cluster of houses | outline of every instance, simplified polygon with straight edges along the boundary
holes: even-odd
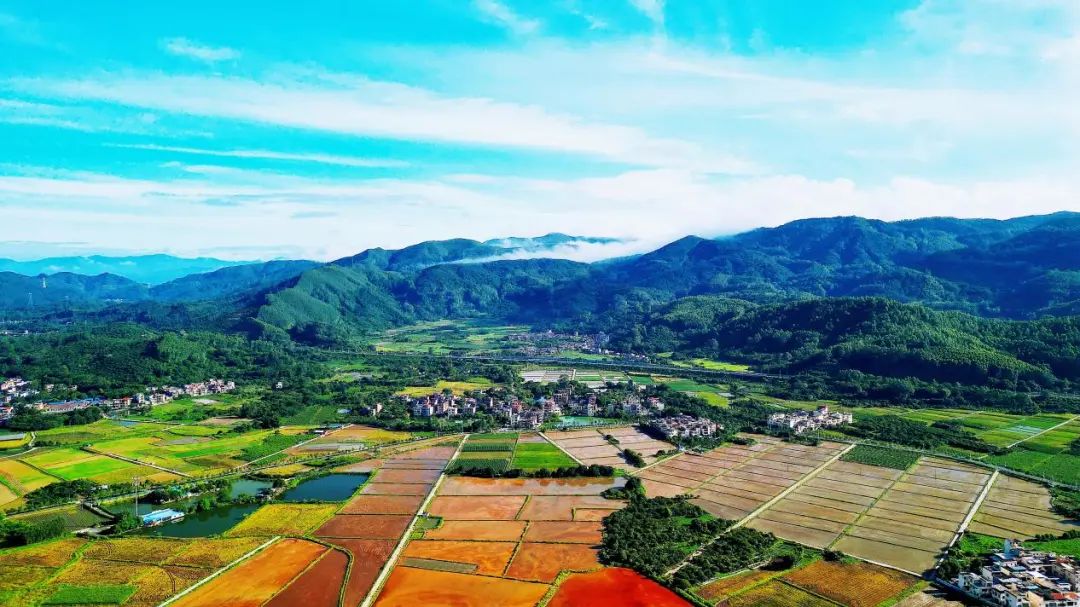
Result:
[[[987,602],[1008,607],[1080,607],[1080,562],[1073,558],[1049,553],[1026,550],[1017,540],[1006,540],[1003,551],[991,555],[978,572],[964,572],[952,581],[959,589],[972,596]]]
[[[786,430],[798,434],[818,429],[835,427],[852,423],[853,417],[851,413],[835,411],[830,411],[826,404],[813,411],[798,411],[770,414],[767,421],[769,428],[775,430]]]
[[[661,433],[666,440],[673,441],[680,439],[713,436],[724,429],[722,425],[710,420],[686,415],[678,415],[678,416],[659,418],[650,422],[650,426]]]
[[[234,382],[217,379],[211,379],[206,381],[187,384],[178,387],[174,386],[148,387],[145,392],[136,394],[132,397],[126,397],[115,400],[124,401],[119,408],[133,405],[137,406],[165,404],[177,398],[186,396],[195,397],[226,393],[235,390],[236,386]]]
[[[591,353],[605,353],[609,337],[603,333],[592,335],[585,335],[556,333],[550,330],[545,332],[526,332],[507,335],[505,339],[514,344],[521,354],[536,356],[557,356],[566,351],[577,351]]]
[[[5,379],[0,379],[0,404],[7,405],[16,399],[29,398],[39,393],[33,389],[30,382],[19,377]]]
[[[538,428],[551,418],[567,414],[590,416],[613,415],[620,414],[635,417],[656,416],[664,411],[664,403],[658,398],[629,394],[624,399],[604,405],[599,404],[596,392],[575,397],[570,389],[557,392],[550,398],[542,396],[533,400],[524,400],[512,395],[504,399],[497,399],[491,396],[469,397],[459,397],[452,394],[436,393],[418,397],[404,397],[413,417],[453,417],[474,415],[481,411],[503,419],[509,427],[531,429]],[[367,409],[365,413],[376,415],[381,411],[381,404]]]
[[[164,404],[182,396],[201,396],[224,393],[235,390],[236,386],[234,382],[216,379],[188,384],[178,387],[171,386],[149,387],[143,392],[131,396],[109,399],[96,397],[50,401],[29,402],[27,406],[47,414],[65,413],[95,407],[111,409],[125,409],[135,406],[150,406]],[[4,390],[5,399],[0,407],[0,422],[9,418],[14,414],[14,406],[11,402],[16,398],[28,398],[39,393],[29,389],[29,382],[17,378],[3,381],[3,386],[11,386],[11,391]],[[48,393],[56,387],[50,384],[44,387]],[[77,390],[77,386],[71,386],[70,390]]]

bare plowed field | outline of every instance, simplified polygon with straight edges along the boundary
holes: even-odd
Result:
[[[1000,475],[976,514],[970,529],[977,532],[1000,537],[1011,537],[1028,538],[1042,534],[1060,535],[1070,530],[1080,530],[1080,522],[1069,520],[1054,513],[1050,507],[1050,496],[1048,490],[1043,486],[1019,479]]]

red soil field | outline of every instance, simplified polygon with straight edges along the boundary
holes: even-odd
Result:
[[[523,521],[463,521],[445,520],[439,528],[425,532],[424,539],[491,541],[517,541],[521,536],[527,524]]]
[[[413,540],[408,545],[402,556],[453,562],[475,564],[477,568],[474,573],[484,575],[501,576],[517,545],[515,542],[446,541],[425,540]]]
[[[572,575],[561,585],[547,607],[578,607],[584,605],[591,607],[690,607],[688,603],[669,590],[631,570],[619,568],[610,568],[591,573]]]
[[[606,517],[613,512],[613,510],[601,509],[587,509],[579,508],[574,511],[574,521],[601,521]]]
[[[378,476],[376,476],[376,480],[369,483],[361,490],[361,494],[368,495],[395,495],[418,496],[426,496],[433,485],[429,483],[421,484],[386,483],[378,482]]]
[[[625,479],[579,478],[557,479],[489,479],[455,476],[446,478],[440,487],[438,495],[598,495],[609,487],[625,485]]]
[[[417,459],[440,460],[447,461],[456,453],[456,447],[449,446],[445,447],[430,447],[407,452],[395,455],[394,459]]]
[[[338,515],[333,517],[317,530],[315,536],[322,537],[358,538],[369,539],[398,539],[404,533],[411,521],[412,517],[407,515]]]
[[[183,597],[174,604],[180,607],[217,607],[223,605],[234,607],[258,607],[329,549],[319,544],[299,539],[285,539],[270,546],[238,566]]]
[[[340,512],[344,514],[414,514],[423,502],[424,496],[360,495],[346,504]]]
[[[337,550],[332,550],[327,552],[321,560],[306,571],[265,605],[268,607],[292,607],[300,604],[309,607],[337,607],[349,560],[345,553]]]
[[[683,487],[678,486],[645,479],[643,483],[646,493],[649,497],[673,497],[692,492]]]
[[[441,471],[445,468],[446,462],[442,460],[387,460],[381,467],[382,470],[400,469]]]
[[[462,496],[439,496],[432,501],[428,510],[431,515],[443,517],[450,520],[513,520],[526,500],[526,496],[484,496],[480,497]]]
[[[352,566],[346,586],[343,606],[355,607],[362,601],[372,586],[381,569],[392,553],[396,545],[396,541],[380,540],[346,539],[330,539],[329,543],[346,549],[352,556]]]
[[[608,508],[613,510],[622,508],[624,504],[618,501],[608,500],[598,496],[533,496],[522,510],[519,518],[523,520],[556,520],[569,521],[573,520],[573,508]]]
[[[522,543],[519,548],[507,572],[507,577],[551,583],[556,579],[562,570],[585,571],[599,568],[598,550],[584,545],[564,544]]]
[[[602,541],[602,523],[595,522],[535,521],[531,523],[525,535],[524,540],[534,542],[597,544]]]
[[[450,605],[456,607],[532,607],[547,593],[549,586],[542,584],[475,575],[424,570],[407,567],[396,567],[388,579],[375,603],[376,607],[414,607],[426,605]]]
[[[360,473],[370,473],[381,468],[384,462],[380,459],[372,459],[335,468],[335,470],[339,472]]]
[[[372,481],[380,483],[415,483],[432,484],[437,480],[441,473],[439,470],[408,469],[386,469],[379,472]]]

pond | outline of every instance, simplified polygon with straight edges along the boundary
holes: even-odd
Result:
[[[242,495],[257,496],[260,490],[272,487],[272,482],[242,478],[232,482],[229,495],[231,499],[236,499]],[[141,499],[137,504],[137,514],[142,515],[157,510],[168,508],[183,510],[198,501],[199,497],[193,497],[162,504],[154,504]],[[111,502],[102,506],[107,510],[115,514],[130,513],[136,513],[136,503],[132,498],[119,501]]]
[[[344,501],[353,495],[359,487],[369,479],[369,474],[331,474],[329,475],[303,480],[296,486],[285,491],[278,499],[287,502],[299,502],[312,500],[321,501]]]
[[[596,417],[574,416],[562,416],[556,425],[560,427],[576,427],[598,425],[616,422],[617,420]]]
[[[260,491],[264,489],[269,489],[273,484],[267,481],[242,478],[232,483],[230,491],[230,498],[235,499],[242,495],[257,496]]]
[[[234,526],[246,516],[258,509],[263,504],[257,503],[241,504],[223,506],[199,513],[189,513],[182,520],[172,523],[168,523],[155,527],[146,527],[134,532],[140,535],[153,535],[165,537],[187,538],[204,537],[223,533]]]

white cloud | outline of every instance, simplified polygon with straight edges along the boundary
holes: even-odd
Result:
[[[536,32],[540,27],[540,22],[535,19],[524,18],[500,0],[474,0],[473,3],[476,8],[485,18],[518,34],[530,34]]]
[[[665,0],[629,0],[630,4],[649,19],[657,28],[663,28],[665,20],[664,14],[665,4]]]
[[[866,184],[847,179],[816,180],[796,175],[722,178],[675,170],[632,171],[608,177],[564,180],[515,178],[486,175],[449,176],[439,179],[316,180],[254,171],[205,172],[197,177],[152,181],[38,169],[23,176],[0,177],[0,200],[5,200],[5,218],[20,225],[24,240],[47,241],[76,233],[91,246],[109,248],[121,241],[140,251],[167,251],[189,255],[216,251],[224,242],[250,256],[250,250],[281,247],[281,255],[333,259],[375,246],[398,247],[423,240],[463,237],[481,240],[511,235],[536,236],[555,231],[628,239],[619,245],[563,247],[552,255],[583,260],[647,251],[687,234],[715,236],[810,216],[857,215],[888,220],[942,215],[997,218],[1080,209],[1075,196],[1078,180],[989,180],[970,183],[932,181],[915,177],[898,177],[881,184]]]
[[[408,162],[393,159],[373,158],[310,153],[291,153],[263,150],[214,150],[210,149],[150,144],[105,144],[110,147],[206,156],[251,159],[282,160],[364,168],[399,168],[409,166]]]
[[[590,30],[606,30],[610,25],[604,20],[592,13],[584,11],[579,4],[577,0],[566,0],[566,8],[568,12],[582,19],[588,26]]]
[[[111,74],[76,80],[20,79],[9,82],[17,88],[71,100],[108,102],[182,114],[206,116],[355,135],[560,152],[644,166],[678,166],[713,172],[746,173],[759,169],[752,162],[681,139],[654,137],[639,128],[584,120],[569,114],[550,113],[540,106],[502,102],[483,97],[445,97],[425,89],[344,74],[319,73],[305,79],[285,76],[271,77],[263,81],[212,76],[174,76],[142,73],[138,74]]]
[[[236,59],[240,56],[239,51],[226,47],[217,47],[201,44],[182,37],[163,39],[160,43],[165,51],[171,54],[204,62],[211,63]]]

